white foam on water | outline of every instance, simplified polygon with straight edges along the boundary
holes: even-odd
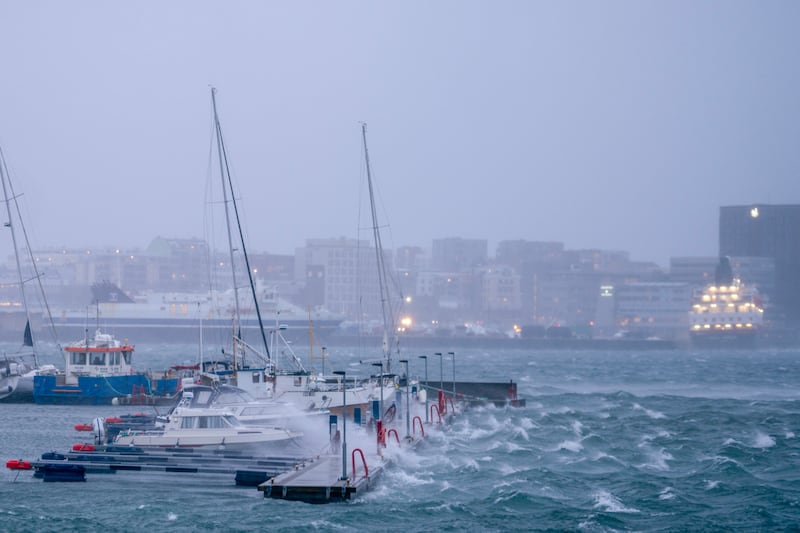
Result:
[[[675,494],[671,492],[673,491],[671,487],[665,487],[659,494],[659,500],[670,500],[675,498]]]
[[[650,461],[640,466],[642,467],[662,471],[668,471],[670,468],[666,461],[673,459],[673,456],[667,452],[662,448],[655,450],[651,449],[648,454]]]
[[[530,441],[530,438],[528,432],[524,429],[520,427],[516,427],[514,431],[514,437],[521,437],[526,441]]]
[[[503,476],[507,476],[512,475],[524,470],[524,468],[515,467],[510,464],[506,463],[500,463],[497,469]]]
[[[639,513],[640,511],[634,508],[630,508],[623,505],[620,500],[611,493],[605,490],[601,490],[594,493],[593,496],[595,503],[594,507],[607,512],[622,513]]]
[[[633,409],[642,411],[649,417],[653,419],[663,419],[667,416],[658,411],[652,410],[644,407],[637,403],[633,403]]]
[[[169,514],[168,512],[167,519],[169,521],[175,521],[178,519],[178,515],[170,512]]]
[[[795,438],[795,433],[790,431],[787,431],[785,434],[785,438],[787,439],[791,439]]]
[[[582,435],[583,425],[580,421],[576,420],[572,422],[571,426],[573,431],[577,436],[581,436]]]
[[[578,441],[573,441],[565,440],[558,444],[558,445],[553,451],[567,450],[572,452],[577,453],[583,450],[583,445]]]
[[[402,469],[392,469],[391,476],[392,484],[395,485],[410,487],[429,485],[435,483],[431,477],[424,477],[414,474]]]
[[[705,490],[712,490],[718,487],[721,481],[717,480],[703,480],[707,483],[706,484]]]
[[[757,432],[755,438],[754,442],[753,447],[758,448],[765,449],[773,446],[777,443],[774,438],[768,435],[761,432]]]
[[[529,417],[523,417],[519,419],[518,427],[526,430],[537,429],[541,427]]]

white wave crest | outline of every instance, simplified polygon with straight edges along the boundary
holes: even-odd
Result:
[[[720,482],[719,480],[703,480],[707,483],[706,484],[705,490],[712,490],[719,486]]]
[[[640,511],[634,508],[630,508],[623,505],[619,499],[609,492],[605,490],[601,490],[593,494],[595,502],[594,507],[607,512],[624,513],[639,513]]]
[[[675,498],[675,494],[671,492],[673,491],[671,487],[665,487],[659,494],[659,500],[670,500]]]
[[[178,515],[174,513],[170,512],[169,514],[168,512],[167,519],[169,521],[175,521],[178,519]]]
[[[753,447],[758,448],[765,449],[773,446],[777,443],[774,438],[766,434],[757,431],[754,442]]]
[[[559,443],[559,444],[554,451],[566,450],[577,453],[583,450],[583,445],[578,441],[570,441],[566,440]]]
[[[667,416],[658,411],[652,410],[644,407],[637,403],[634,403],[633,406],[634,410],[638,410],[642,411],[649,417],[653,419],[663,419]]]

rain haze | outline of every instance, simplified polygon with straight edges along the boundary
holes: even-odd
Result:
[[[451,237],[488,239],[490,255],[501,240],[562,241],[568,249],[593,248],[629,251],[632,259],[667,265],[671,256],[716,255],[720,205],[799,202],[800,62],[799,4],[795,2],[610,2],[594,3],[509,1],[377,2],[5,2],[0,5],[3,82],[0,86],[0,140],[34,247],[146,247],[154,237],[202,237],[212,138],[210,85],[216,87],[219,111],[252,250],[287,254],[310,238],[357,237],[362,159],[360,121],[367,122],[370,156],[383,220],[389,225],[384,246],[430,245],[432,239]],[[10,239],[3,239],[0,252],[12,254]]]

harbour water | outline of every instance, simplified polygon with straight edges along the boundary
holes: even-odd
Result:
[[[4,470],[0,484],[0,522],[4,531],[250,531],[254,530],[381,531],[511,531],[550,530],[611,531],[786,530],[800,525],[800,350],[756,351],[634,351],[502,350],[460,348],[456,354],[457,380],[503,381],[513,377],[528,405],[523,408],[474,408],[440,431],[431,431],[423,444],[410,451],[389,450],[395,461],[374,489],[351,502],[319,506],[263,498],[262,493],[210,475],[177,476],[167,473],[90,475],[86,483],[44,483],[28,474]],[[83,437],[72,429],[76,423],[127,412],[122,407],[75,407],[0,404],[0,458],[37,459],[44,451],[64,451]],[[197,348],[169,345],[149,348],[137,345],[138,362],[158,369],[186,360]],[[358,362],[364,354],[338,348],[330,353],[329,367],[365,376],[370,371]],[[422,350],[407,353],[413,375],[423,376]],[[439,379],[439,359],[429,352],[428,378]],[[451,361],[444,355],[444,380],[452,377]]]

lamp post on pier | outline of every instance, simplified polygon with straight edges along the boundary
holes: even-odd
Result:
[[[422,355],[418,357],[424,360],[425,368],[425,409],[426,423],[429,423],[428,404],[427,396],[428,390],[427,392],[428,386],[428,362],[427,364],[428,359],[427,355]]]
[[[409,370],[409,361],[406,359],[402,359],[398,362],[405,364],[406,390],[406,439],[410,439],[411,435],[410,428],[410,405],[409,384],[410,378],[408,368]]]
[[[440,391],[444,392],[443,391],[443,355],[441,352],[437,352],[433,355],[439,356],[440,362]]]
[[[342,443],[342,471],[341,480],[347,480],[347,455],[346,432],[346,412],[347,408],[346,401],[346,371],[334,371],[333,374],[342,376],[342,386],[343,398],[342,419],[343,434]]]
[[[380,368],[379,383],[380,392],[379,415],[378,420],[382,422],[384,400],[383,399],[384,380],[383,373],[383,363],[382,361],[378,363],[372,363],[373,366]]]
[[[448,353],[452,358],[453,380],[452,386],[453,388],[453,401],[455,406],[456,398],[456,389],[455,368],[455,352],[448,352]]]

